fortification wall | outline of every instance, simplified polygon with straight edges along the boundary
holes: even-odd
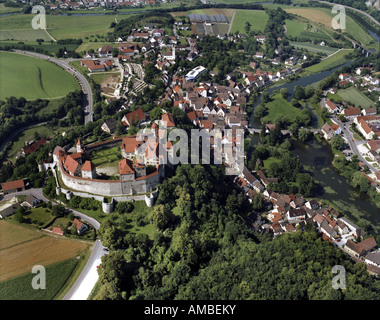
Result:
[[[84,178],[70,175],[60,168],[61,176],[62,180],[65,185],[71,189],[78,190],[89,193],[100,195],[108,196],[117,195],[121,195],[122,193],[120,180],[104,180]]]

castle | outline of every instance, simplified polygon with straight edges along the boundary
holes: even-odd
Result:
[[[165,175],[165,165],[159,152],[160,142],[158,129],[153,126],[152,130],[145,130],[143,134],[117,138],[84,146],[79,138],[76,147],[76,152],[69,153],[60,146],[56,146],[53,152],[53,160],[58,169],[62,181],[64,185],[73,190],[103,196],[122,196],[147,193],[153,191],[160,181]],[[118,164],[118,168],[119,179],[115,180],[105,180],[99,178],[96,167],[91,161],[91,152],[97,150],[115,146],[120,146],[121,154],[123,158]],[[173,144],[165,142],[163,146],[164,150],[170,154]]]

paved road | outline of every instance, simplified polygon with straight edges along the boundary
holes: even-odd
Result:
[[[344,5],[338,4],[346,8],[348,8],[354,11],[356,11],[366,16],[367,17],[377,25],[380,26],[380,23],[373,17],[367,13],[358,9]],[[330,5],[332,6],[337,5],[337,3],[333,3],[325,1],[318,1],[318,2]]]
[[[86,300],[90,294],[95,284],[98,279],[97,266],[99,266],[101,262],[101,257],[108,253],[104,248],[100,240],[96,240],[95,244],[90,257],[81,273],[74,284],[63,298],[63,300]]]
[[[64,69],[74,76],[79,82],[85,95],[85,100],[83,105],[85,114],[85,124],[93,121],[93,114],[92,110],[93,106],[93,99],[91,87],[86,78],[79,72],[69,65],[69,63],[72,59],[63,60],[55,58],[38,53],[26,51],[19,50],[15,50],[15,52],[26,55],[46,60],[50,61],[56,64]]]

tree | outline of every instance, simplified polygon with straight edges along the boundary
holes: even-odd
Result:
[[[345,142],[341,135],[336,135],[332,138],[331,142],[332,148],[336,150],[341,151],[345,143]]]
[[[302,129],[299,129],[298,134],[298,138],[301,142],[305,142],[309,137],[310,135],[310,131],[304,128],[300,128]]]
[[[355,172],[352,177],[351,183],[355,188],[359,188],[360,192],[364,194],[368,192],[370,188],[369,180],[360,172]]]
[[[305,98],[305,89],[301,86],[297,85],[296,87],[295,85],[294,92],[294,98],[297,100],[301,100]]]
[[[283,98],[287,100],[288,96],[289,92],[288,94],[288,89],[286,88],[282,88],[280,91],[281,94]]]
[[[246,21],[244,29],[245,33],[248,35],[250,31],[251,25],[248,21]]]
[[[167,227],[171,220],[172,215],[171,211],[164,205],[160,204],[156,205],[150,215],[150,218],[153,225],[160,230],[164,230]]]

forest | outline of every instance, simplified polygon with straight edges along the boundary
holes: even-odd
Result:
[[[114,223],[111,217],[102,223],[99,233],[102,243],[110,249],[110,253],[102,258],[102,264],[99,270],[99,288],[94,299],[170,300],[185,299],[211,299],[215,300],[232,299],[261,299],[304,300],[379,299],[380,280],[369,275],[364,264],[356,264],[337,248],[322,238],[310,224],[303,230],[284,234],[273,239],[267,234],[261,235],[254,233],[249,220],[255,214],[251,205],[239,190],[235,190],[229,177],[224,175],[223,167],[182,165],[178,167],[174,176],[164,181],[159,187],[157,202],[149,218],[158,230],[153,240],[144,234],[134,234]],[[336,265],[343,265],[348,276],[346,289],[332,289],[332,268]]]

